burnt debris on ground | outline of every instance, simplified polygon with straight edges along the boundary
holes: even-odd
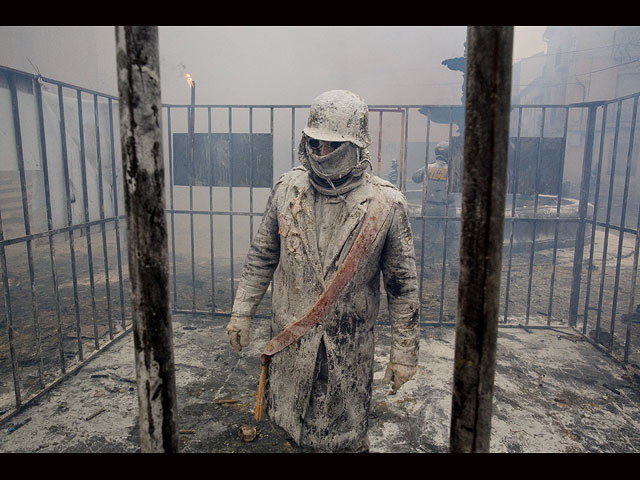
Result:
[[[548,329],[518,328],[499,329],[492,423],[491,452],[640,452],[640,389],[637,374],[606,355],[574,330],[566,327]],[[259,355],[269,336],[268,319],[255,319],[251,345],[238,354],[229,346],[225,332],[226,317],[178,314],[173,316],[180,452],[220,452],[234,453],[267,452],[297,453],[301,450],[266,421],[256,422],[253,416],[256,388],[260,371]],[[132,335],[127,334],[1,426],[0,452],[140,452]],[[423,326],[418,373],[393,396],[382,382],[388,356],[390,329],[383,317],[376,327],[376,346],[374,388],[369,420],[371,452],[446,452],[448,448],[455,328]]]

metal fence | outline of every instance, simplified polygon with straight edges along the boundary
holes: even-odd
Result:
[[[124,219],[122,208],[122,179],[116,97],[0,66],[0,115],[6,128],[0,137],[0,257],[3,300],[0,324],[6,332],[0,341],[0,415],[6,416],[57,383],[130,329]],[[635,312],[640,211],[636,120],[639,94],[604,102],[569,105],[513,105],[510,126],[509,184],[505,220],[500,326],[528,329],[572,326],[614,358],[638,367],[639,327]],[[259,223],[272,185],[283,173],[297,164],[298,142],[308,114],[309,105],[200,105],[193,102],[186,105],[163,105],[163,117],[169,246],[173,312],[207,315],[218,320],[228,316],[246,253]],[[408,197],[420,281],[421,323],[454,326],[457,300],[456,256],[460,218],[461,166],[463,146],[463,112],[460,106],[416,105],[370,105],[371,153],[373,173],[396,184]],[[412,181],[413,172],[433,161],[435,144],[446,140],[450,144],[448,190],[453,202],[444,214],[430,214],[426,185]],[[270,290],[257,313],[262,317],[269,316]],[[435,242],[427,233],[442,225],[442,238]]]
[[[127,331],[128,327],[126,300],[126,260],[122,256],[123,230],[120,223],[124,219],[119,208],[118,175],[118,144],[115,140],[114,98],[82,88],[3,68],[0,72],[0,86],[3,124],[0,193],[0,257],[3,298],[3,307],[0,322],[6,334],[0,343],[2,376],[0,411],[6,413],[11,410],[9,399],[13,390],[15,409],[34,398],[86,362],[97,352]]]

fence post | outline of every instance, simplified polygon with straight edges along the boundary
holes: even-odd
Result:
[[[139,405],[139,426],[142,452],[178,452],[178,440],[176,428],[176,397],[169,287],[167,235],[164,199],[164,167],[161,122],[161,106],[158,39],[157,26],[129,26],[115,28],[118,80],[120,121],[129,264],[138,401]]]
[[[588,104],[587,128],[581,180],[578,212],[579,220],[577,228],[575,247],[574,254],[572,283],[570,296],[569,317],[569,325],[573,327],[577,326],[577,316],[580,293],[580,288],[583,258],[584,251],[586,219],[588,205],[594,140],[596,115],[596,111],[601,102],[595,102]],[[594,224],[591,228],[597,228]]]
[[[507,172],[513,38],[513,26],[470,26],[468,30],[467,88],[466,98],[460,260],[450,440],[451,453],[474,452],[488,452],[489,447],[496,350]]]

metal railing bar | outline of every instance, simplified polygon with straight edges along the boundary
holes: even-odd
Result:
[[[118,196],[118,191],[117,174],[115,158],[115,137],[113,125],[113,114],[112,101],[110,98],[108,102],[109,108],[109,118],[110,140],[111,160],[114,210],[116,247],[118,267],[119,285],[121,323],[122,329],[125,329],[126,321],[125,316],[124,285],[122,267],[120,236],[120,230],[119,226],[120,222]]]
[[[174,198],[173,185],[174,181],[173,176],[173,156],[172,139],[171,116],[171,107],[167,107],[167,124],[168,146],[169,181],[169,201],[170,209],[166,212],[170,215],[171,245],[172,276],[173,290],[173,305],[177,305],[176,263],[175,248],[175,221],[173,207],[174,209]]]
[[[238,109],[247,109],[251,108],[266,109],[270,108],[291,109],[308,109],[312,106],[309,104],[231,104],[222,103],[218,104],[195,104],[194,107],[207,107],[225,109],[231,108]],[[388,111],[400,112],[405,109],[440,108],[438,109],[452,108],[456,109],[465,107],[463,105],[447,104],[370,104],[368,110],[373,112],[381,110]],[[592,103],[607,103],[604,101],[569,104],[528,104],[524,105],[518,104],[512,104],[510,108],[515,109],[523,108],[534,109],[543,107],[548,108],[587,107]],[[190,108],[191,104],[162,103],[162,107],[183,108]],[[619,98],[623,99],[639,95],[639,93],[638,93]],[[615,98],[613,101],[619,100]]]
[[[99,213],[100,219],[104,219],[104,195],[103,188],[102,165],[100,142],[100,130],[98,104],[98,96],[94,94],[94,118],[96,133],[96,153],[98,176]],[[113,339],[114,332],[112,322],[109,269],[107,239],[104,222],[101,226],[105,276],[105,289],[108,327],[110,339]]]
[[[635,296],[638,267],[638,259],[640,252],[640,234],[636,233],[633,264],[629,300],[629,305],[627,311],[629,318],[634,312]],[[625,348],[623,361],[626,365],[629,360],[630,339],[632,323],[634,323],[629,319],[627,326],[625,337]],[[640,207],[639,205],[637,220],[637,231],[640,232]]]
[[[86,157],[84,135],[83,109],[82,104],[81,91],[77,91],[78,117],[81,173],[83,196],[83,210],[85,223],[88,223],[90,219],[89,215],[88,192],[86,168]],[[94,333],[94,344],[97,351],[99,347],[97,320],[97,312],[95,296],[95,287],[93,267],[92,241],[91,236],[91,229],[87,226],[86,231],[87,258],[89,270],[90,291],[92,314],[92,322]]]
[[[508,318],[508,311],[510,295],[513,249],[515,221],[515,215],[516,201],[519,178],[519,167],[520,145],[523,109],[520,107],[518,110],[518,125],[517,130],[515,151],[512,158],[513,164],[513,176],[512,199],[510,224],[509,247],[507,273],[505,292],[504,311],[503,322],[506,323]]]
[[[187,117],[189,137],[186,143],[188,151],[186,156],[189,160],[188,176],[189,198],[189,208],[191,212],[193,211],[193,179],[194,171],[195,125],[195,107],[191,106],[187,111]],[[196,309],[195,269],[195,254],[194,221],[193,212],[189,214],[190,229],[190,245],[191,267],[191,278],[192,310]],[[192,88],[192,96],[193,94],[193,86]]]
[[[0,244],[7,246],[34,240],[41,238],[58,235],[58,234],[71,232],[75,230],[82,230],[91,227],[107,223],[125,219],[125,215],[121,215],[118,217],[110,217],[103,219],[95,220],[85,223],[71,225],[31,234],[12,238],[0,241]]]
[[[105,98],[118,99],[118,97],[82,87],[65,82],[53,79],[37,74],[22,71],[4,66],[0,66],[0,71],[3,71],[12,74],[30,78],[32,81],[36,81],[40,80],[44,82],[49,83],[58,87],[63,87],[81,91],[85,93],[98,95]]]
[[[41,85],[37,80],[34,84],[39,128],[38,132],[39,136],[41,157],[42,162],[47,225],[49,232],[53,229],[51,202],[50,184],[45,129]],[[55,240],[53,235],[49,235],[49,247],[51,271],[55,302],[60,366],[62,374],[66,373],[66,361],[64,353],[64,348],[62,328],[62,320],[56,258]]]
[[[632,160],[638,103],[637,95],[634,100],[629,142],[623,194],[622,207],[620,221],[620,226],[625,224],[630,178]],[[618,240],[617,258],[613,294],[608,352],[611,352],[613,348],[613,339],[615,328],[616,313],[619,288],[623,243],[624,239],[624,233],[620,233]],[[614,177],[614,170],[612,170],[611,176]],[[631,319],[628,324],[632,324]]]
[[[537,224],[536,220],[538,207],[539,177],[542,151],[544,139],[544,133],[546,114],[546,108],[542,107],[540,131],[537,149],[535,173],[534,186],[534,205],[532,227],[532,236],[529,262],[528,279],[527,296],[525,320],[525,325],[528,325],[530,312],[534,262]]]
[[[250,167],[249,172],[250,176],[249,183],[249,211],[253,214],[253,191],[254,169],[254,150],[253,127],[253,108],[249,108],[249,127],[250,149]],[[250,216],[249,221],[249,243],[251,243],[253,236],[253,220]]]
[[[269,130],[272,137],[273,139],[274,131],[274,109],[273,106],[270,110]],[[271,301],[272,299],[272,290],[270,287],[269,291],[269,295]],[[270,326],[270,336],[272,336],[272,331]],[[272,185],[273,183],[273,177],[272,179]]]
[[[428,186],[427,185],[427,173],[429,161],[429,149],[430,131],[431,119],[427,116],[426,135],[425,142],[426,144],[425,159],[423,175],[422,190],[422,200],[421,211],[422,221],[421,244],[421,267],[419,285],[419,297],[420,299],[419,320],[422,325],[422,303],[424,291],[423,286],[425,262],[425,252],[426,220],[424,217],[426,213],[427,195]],[[380,133],[382,129],[382,112],[380,112]],[[381,147],[379,142],[379,156],[380,154]],[[379,137],[381,140],[381,132]]]
[[[618,231],[618,232],[634,234],[638,234],[638,230],[637,229],[633,229],[629,227],[623,227],[616,225],[609,224],[609,229],[611,230]],[[596,222],[597,227],[598,226],[604,227],[606,226],[606,222]],[[591,224],[593,224],[593,221],[586,220],[586,223]]]
[[[0,212],[0,270],[3,286],[3,293],[5,308],[5,313],[7,321],[7,336],[9,347],[10,359],[12,370],[12,375],[14,386],[14,392],[16,404],[19,408],[21,404],[21,398],[20,377],[19,373],[17,353],[15,349],[14,338],[13,316],[12,309],[8,277],[5,248],[1,241],[3,238],[2,217]]]
[[[603,107],[601,133],[596,179],[596,188],[594,198],[593,218],[590,223],[591,225],[590,251],[585,294],[585,304],[583,318],[583,324],[582,333],[585,334],[587,326],[589,309],[591,285],[593,266],[593,261],[595,246],[595,236],[598,224],[596,220],[599,204],[601,182],[601,178],[604,150],[604,142],[606,134],[606,125],[608,105],[606,103]]]
[[[212,148],[212,128],[211,107],[207,108],[208,126],[207,125],[209,147],[207,152],[208,158],[208,162],[210,174],[209,191],[209,206],[212,211],[214,206],[213,197],[213,187],[214,181]],[[215,277],[214,230],[213,216],[209,216],[210,230],[210,257],[211,279],[211,314],[213,319],[215,315]]]
[[[64,112],[64,107],[62,85],[58,85],[58,92],[60,123],[61,147],[63,170],[63,174],[65,186],[65,196],[67,219],[67,227],[73,227],[71,203],[71,193],[69,181],[70,176],[66,138],[66,124]],[[76,268],[74,233],[75,228],[68,228],[70,256],[71,265],[76,325],[77,343],[79,359],[82,361],[84,357],[83,348],[81,340],[81,328],[79,308],[78,290]]]
[[[16,145],[17,161],[21,190],[25,235],[31,235],[30,218],[23,150],[18,99],[14,75],[9,75],[9,83],[13,118],[15,145]],[[44,379],[43,374],[44,366],[42,353],[41,336],[38,314],[38,305],[36,291],[36,286],[31,239],[26,242],[27,259],[30,283],[31,301],[31,310],[38,361],[37,367],[40,386],[44,387]]]
[[[449,201],[451,190],[451,185],[452,169],[448,167],[445,210],[443,241],[441,279],[440,305],[439,318],[440,324],[443,320],[443,315],[445,294],[446,268],[447,247],[448,229]],[[451,145],[453,122],[453,111],[452,107],[449,111],[449,126],[448,139],[449,145]],[[448,158],[448,165],[450,162],[451,149],[449,149]],[[405,145],[407,144],[406,129],[405,131]],[[405,152],[408,150],[405,146]]]
[[[233,165],[232,161],[233,155],[232,132],[233,131],[232,118],[233,113],[232,108],[228,108],[228,130],[229,152],[229,210],[233,213]],[[229,215],[229,241],[230,263],[230,280],[231,304],[233,305],[235,298],[235,292],[234,266],[233,243],[233,215]]]
[[[295,154],[297,150],[295,144],[295,108],[297,107],[292,106],[291,109],[291,168],[294,168],[295,162]]]
[[[590,184],[591,170],[593,159],[593,146],[594,140],[597,109],[600,103],[593,103],[588,109],[586,127],[586,131],[581,172],[578,211],[580,219],[577,228],[573,261],[573,272],[572,277],[569,310],[569,324],[574,327],[577,323],[578,311],[581,283],[585,235],[585,225],[584,221],[587,217],[588,205],[588,196]]]
[[[590,102],[585,102],[569,104],[568,107],[588,107],[592,105],[602,105],[615,103],[629,99],[637,97],[640,95],[640,92],[635,92],[637,93],[630,94],[620,97],[616,97],[615,99],[607,100],[594,101]]]
[[[604,242],[602,254],[601,279],[600,284],[595,335],[595,343],[599,342],[601,318],[602,314],[602,308],[606,269],[606,260],[608,247],[609,227],[611,220],[611,212],[615,174],[619,133],[619,129],[622,107],[622,100],[617,103],[616,123],[610,171],[610,177],[608,198]]]
[[[568,129],[568,123],[569,111],[567,107],[565,110],[565,118],[563,130],[563,137],[561,149],[562,155],[559,163],[558,170],[557,198],[556,219],[560,218],[562,199],[562,188],[563,182],[566,150],[566,144]],[[547,326],[551,325],[553,302],[553,296],[554,292],[558,245],[559,229],[560,222],[555,222],[554,229],[554,243],[552,261],[552,270],[550,282],[550,288],[547,318]]]

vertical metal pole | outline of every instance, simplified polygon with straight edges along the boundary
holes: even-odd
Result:
[[[616,269],[612,305],[611,321],[609,331],[610,335],[609,337],[608,352],[612,351],[617,305],[621,267],[623,242],[624,241],[626,213],[630,181],[631,165],[633,161],[633,152],[637,113],[638,107],[638,97],[635,97],[634,100],[632,117],[631,121],[629,142],[622,203],[622,209],[620,219],[620,232],[618,241]],[[614,170],[610,173],[614,177]]]
[[[44,366],[42,352],[41,337],[41,333],[38,316],[38,304],[37,300],[35,274],[33,260],[30,220],[30,210],[28,202],[26,173],[24,162],[24,156],[22,144],[22,138],[17,91],[14,75],[9,75],[9,84],[11,99],[16,147],[18,169],[21,188],[22,204],[26,242],[27,260],[29,272],[31,296],[32,302],[32,317],[34,328],[35,345],[38,362],[37,364],[38,380],[41,388],[44,388],[44,378],[43,374]]]
[[[228,121],[229,157],[229,242],[230,264],[230,278],[231,306],[232,308],[235,298],[234,260],[233,245],[233,226],[234,222],[233,213],[233,170],[234,166],[233,161],[233,125],[232,116],[233,114],[232,107],[228,107]]]
[[[636,222],[634,257],[633,262],[631,283],[629,297],[629,301],[627,313],[631,318],[635,304],[635,296],[637,279],[638,263],[638,259],[640,251],[640,205]],[[624,361],[626,365],[629,361],[629,352],[631,340],[631,335],[632,321],[629,317],[625,334]],[[635,135],[635,123],[634,128],[629,135]],[[638,96],[634,99],[637,102]],[[636,102],[636,110],[637,108],[637,103]]]
[[[122,279],[122,257],[120,247],[120,214],[118,208],[118,182],[116,170],[116,153],[113,129],[113,102],[109,98],[109,140],[111,151],[111,182],[113,193],[113,215],[115,228],[116,242],[116,251],[118,259],[118,287],[120,294],[120,319],[123,331],[125,329],[126,321],[124,311],[124,283]]]
[[[39,130],[40,147],[44,181],[44,189],[47,218],[47,224],[49,232],[53,230],[49,173],[45,131],[45,127],[41,85],[38,81],[34,81],[34,88],[36,100]],[[62,374],[66,374],[66,365],[64,351],[64,342],[62,328],[62,320],[56,258],[55,242],[53,234],[49,233],[48,237],[49,243],[51,267],[52,278],[56,308],[58,347],[60,359],[60,365]]]
[[[177,302],[177,290],[176,277],[177,279],[176,266],[175,239],[175,224],[174,201],[174,196],[173,187],[174,183],[173,174],[173,157],[171,117],[171,109],[170,105],[167,109],[167,118],[169,161],[169,175],[170,179],[169,184],[169,199],[171,227],[171,252],[172,274],[173,308],[176,308]]]
[[[191,162],[193,162],[194,149],[195,137],[194,138],[195,132],[195,82],[192,80],[190,83],[190,96],[191,106],[189,110],[189,143],[190,152],[189,157]]]
[[[637,281],[638,263],[638,259],[640,251],[640,206],[639,208],[638,215],[636,224],[634,257],[633,262],[631,284],[629,298],[629,304],[627,312],[630,317],[634,311],[635,303],[635,296]],[[629,318],[627,325],[625,336],[624,361],[626,365],[629,361],[629,353],[631,338],[630,339],[632,325],[633,321]]]
[[[6,315],[7,336],[9,347],[9,351],[13,377],[15,400],[15,405],[17,409],[22,405],[20,383],[20,370],[19,370],[17,353],[15,349],[13,317],[11,303],[11,297],[9,288],[7,264],[6,263],[6,255],[4,243],[4,237],[2,223],[2,217],[0,212],[0,277],[2,278],[4,302]]]
[[[422,217],[421,246],[421,257],[420,280],[419,284],[420,292],[419,296],[420,302],[420,306],[419,310],[420,314],[420,322],[422,323],[422,317],[424,293],[423,289],[425,261],[425,246],[426,226],[427,198],[428,188],[427,181],[428,175],[429,153],[430,127],[431,122],[430,117],[427,117],[427,123],[425,145],[426,143],[425,161],[423,173],[421,216]]]
[[[522,116],[523,110],[521,105],[518,109],[518,125],[516,137],[516,142],[513,157],[513,175],[511,204],[510,229],[509,248],[505,294],[504,309],[504,318],[503,323],[507,323],[508,317],[508,310],[510,298],[511,277],[512,267],[513,253],[514,231],[516,226],[515,219],[516,202],[518,189],[519,177],[521,128],[522,124]]]
[[[292,107],[291,112],[291,168],[293,168],[295,163],[295,157],[297,152],[297,148],[295,144],[295,129],[296,131],[295,122],[295,107]]]
[[[381,110],[379,113],[379,124],[378,145],[378,150],[377,154],[378,158],[377,169],[377,176],[380,176],[381,172],[381,160],[382,138],[382,119],[383,113]]]
[[[404,193],[406,189],[403,181],[404,177],[405,163],[405,156],[404,152],[405,148],[405,110],[402,110],[401,121],[401,138],[399,159],[398,174],[398,178],[397,180],[398,184],[398,188]]]
[[[120,114],[120,125],[125,193],[131,298],[139,410],[139,423],[142,452],[178,452],[178,439],[176,427],[176,396],[172,330],[169,289],[168,247],[165,208],[164,185],[164,169],[161,121],[161,99],[159,67],[158,28],[153,26],[117,26],[115,30]]]
[[[110,148],[111,157],[112,177],[113,207],[113,213],[115,229],[116,247],[118,269],[119,283],[120,308],[121,318],[121,326],[124,331],[126,323],[125,317],[124,294],[120,238],[118,198],[118,187],[115,157],[115,145],[113,125],[113,103],[110,97],[108,101],[109,117],[109,126]]]
[[[406,107],[403,111],[403,154],[403,176],[402,183],[403,187],[402,191],[406,192],[407,173],[408,165],[407,167],[408,157],[408,141],[409,119],[409,111]]]
[[[83,346],[81,339],[81,327],[76,263],[72,208],[72,195],[70,183],[71,176],[70,174],[68,153],[66,135],[66,127],[64,101],[62,85],[58,85],[58,92],[60,123],[61,151],[63,170],[63,175],[65,186],[65,200],[67,221],[69,241],[70,257],[74,298],[74,308],[75,314],[78,357],[80,361],[84,360]]]
[[[212,154],[212,130],[211,107],[208,107],[208,142],[209,148],[207,149],[209,172],[210,170],[209,187],[209,204],[210,210],[212,213],[214,204],[213,199],[214,171],[214,160]],[[216,307],[215,298],[215,284],[214,239],[214,217],[211,212],[209,216],[210,224],[210,256],[211,278],[211,306],[212,320],[215,316],[215,311]]]
[[[562,189],[564,174],[564,169],[566,150],[566,143],[568,128],[569,109],[565,107],[565,117],[561,149],[562,153],[558,168],[557,200],[556,213],[556,220],[554,223],[554,243],[552,259],[552,269],[550,281],[550,289],[547,316],[547,326],[551,325],[556,270],[559,230],[560,220],[561,216],[562,194]]]
[[[577,321],[577,317],[579,298],[584,247],[585,225],[585,220],[587,211],[593,149],[596,115],[596,111],[599,103],[588,104],[587,133],[583,162],[580,197],[579,202],[579,220],[577,228],[576,241],[574,253],[573,272],[569,312],[569,325],[575,328]]]
[[[546,112],[546,107],[542,106],[542,111],[539,140],[537,152],[537,156],[534,179],[534,204],[533,217],[531,221],[532,236],[529,262],[528,277],[528,284],[526,308],[525,319],[525,325],[529,324],[531,300],[531,295],[533,279],[533,273],[535,252],[537,225],[536,219],[539,199],[539,174],[544,137],[544,131]]]
[[[97,324],[97,313],[95,295],[95,286],[93,268],[93,260],[90,221],[88,197],[89,193],[87,182],[85,146],[84,140],[83,113],[81,90],[77,90],[78,123],[79,127],[80,159],[83,199],[84,222],[86,226],[87,257],[89,270],[90,288],[92,312],[92,320],[94,335],[94,341],[95,349],[99,351],[99,336]]]
[[[613,194],[615,186],[615,178],[617,155],[621,121],[622,100],[618,100],[617,107],[615,129],[609,175],[609,180],[608,199],[606,209],[606,215],[600,275],[601,275],[599,293],[596,322],[595,335],[595,339],[596,344],[600,343],[599,338],[601,330],[600,327],[603,310],[603,305],[605,285],[607,270],[607,256],[610,231],[611,227],[613,202]],[[623,230],[620,235],[624,235]],[[608,333],[613,334],[610,330]]]
[[[253,213],[253,194],[254,172],[254,167],[255,163],[254,156],[253,124],[253,107],[249,107],[249,124],[250,146],[250,164],[249,171],[250,175],[249,188],[249,210],[251,214]],[[252,215],[249,215],[249,242],[251,243],[253,239],[253,225],[254,219]]]
[[[194,214],[193,183],[195,175],[194,163],[195,123],[195,82],[191,81],[191,106],[188,111],[189,139],[189,151],[188,155],[189,161],[189,171],[188,175],[189,183],[189,202],[190,242],[191,268],[192,306],[192,311],[195,312],[196,308],[195,262],[194,253],[195,249],[194,228]]]
[[[594,268],[594,262],[593,262],[595,246],[595,236],[597,229],[597,217],[599,206],[601,179],[603,160],[604,144],[606,133],[607,112],[608,106],[606,103],[603,107],[601,134],[597,167],[595,193],[594,193],[593,216],[591,222],[591,226],[590,249],[587,278],[585,292],[585,304],[583,318],[582,333],[586,334],[590,301],[590,293],[592,276]]]
[[[513,26],[469,26],[467,39],[468,51],[464,151],[460,263],[450,439],[450,452],[489,452],[496,350],[507,171],[513,37]]]
[[[102,242],[103,246],[103,254],[105,277],[105,288],[107,312],[107,320],[110,340],[114,339],[114,332],[112,323],[111,306],[110,283],[108,255],[107,239],[106,234],[104,206],[104,195],[102,171],[102,164],[100,140],[100,135],[98,98],[97,94],[94,94],[94,116],[96,143],[96,153],[98,177],[99,211],[100,211]]]
[[[452,169],[448,167],[445,206],[445,215],[440,221],[444,225],[443,234],[442,264],[441,273],[441,284],[440,301],[439,322],[443,323],[443,318],[445,295],[445,282],[447,250],[447,242],[448,238],[447,233],[448,229],[449,203],[452,185],[451,186]],[[451,146],[453,119],[453,108],[450,109],[448,144]],[[447,163],[449,166],[451,162],[451,148],[449,148]],[[456,213],[454,207],[454,217]]]

